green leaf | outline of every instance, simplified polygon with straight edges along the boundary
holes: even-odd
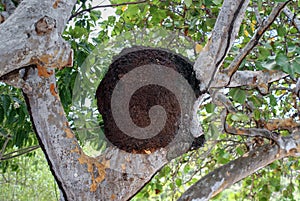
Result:
[[[209,131],[208,129],[207,135],[209,139],[216,139],[219,135],[219,130],[217,126],[215,124],[211,123],[209,126]]]
[[[259,51],[259,55],[258,59],[263,60],[267,59],[270,55],[270,51],[264,47],[260,47],[258,49]]]
[[[275,106],[278,104],[276,99],[274,95],[271,95],[269,96],[270,100],[270,105]]]
[[[3,105],[3,108],[6,114],[8,113],[10,105],[11,105],[11,100],[9,96],[7,95],[2,95],[1,97]]]
[[[108,23],[110,24],[114,24],[114,23],[116,19],[116,17],[114,16],[109,16],[108,19]]]
[[[300,59],[298,56],[292,63],[292,68],[294,72],[300,74]]]
[[[277,30],[277,32],[279,36],[284,37],[286,33],[286,30],[284,26],[279,26]]]
[[[21,108],[19,111],[18,109],[18,124],[20,124],[20,125],[24,123],[26,116],[26,115]],[[1,119],[0,121],[1,123]]]
[[[178,178],[175,180],[176,185],[179,187],[182,185],[182,180]]]
[[[242,122],[249,121],[249,119],[248,115],[241,113],[235,113],[237,114],[233,114],[231,117],[231,120],[236,121],[241,121]]]
[[[254,111],[254,118],[255,120],[259,120],[260,118],[260,116],[261,112],[257,109],[255,110]]]
[[[275,60],[277,65],[281,66],[282,68],[288,65],[289,64],[289,60],[287,56],[284,54],[280,53],[276,56]]]
[[[292,64],[289,63],[287,64],[284,66],[283,66],[282,70],[287,73],[293,78],[294,78],[295,74],[294,69]]]
[[[189,7],[192,5],[192,0],[184,0],[184,2],[188,8]]]
[[[240,156],[244,155],[244,151],[241,147],[237,147],[236,152],[237,150],[237,152]]]
[[[75,27],[72,32],[74,33],[72,35],[76,38],[80,38],[84,35],[88,35],[88,34],[87,30],[83,27],[75,26]]]
[[[244,104],[246,99],[246,93],[245,91],[238,88],[233,88],[235,89],[231,89],[229,93],[232,96],[233,100],[239,103]]]
[[[216,5],[220,5],[222,2],[222,0],[213,0],[214,4]]]
[[[189,164],[187,164],[185,165],[183,170],[185,171],[183,172],[187,174],[190,170],[191,168]]]
[[[230,155],[226,152],[223,151],[225,150],[221,150],[219,153],[218,157],[217,158],[218,163],[223,164],[225,164],[229,162],[230,160]]]
[[[217,19],[212,19],[208,18],[207,20],[206,18],[206,25],[209,27],[213,28],[215,24],[216,20]]]
[[[253,96],[248,99],[253,103],[256,108],[257,106],[257,108],[262,106],[263,102],[262,99],[261,99],[256,96]]]
[[[209,103],[205,105],[206,112],[211,113],[213,113],[216,107],[216,105],[212,103]]]

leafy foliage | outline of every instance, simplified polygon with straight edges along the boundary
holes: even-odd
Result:
[[[0,200],[36,200],[47,201],[51,200],[54,201],[59,199],[59,191],[57,187],[54,179],[49,169],[42,151],[40,149],[34,153],[35,157],[28,157],[24,155],[10,160],[9,163],[13,164],[8,167],[5,171],[0,170],[1,174],[0,183],[1,183],[0,194]]]
[[[10,151],[14,148],[19,148],[19,149],[30,146],[37,145],[38,143],[36,137],[33,132],[29,116],[26,105],[22,96],[21,91],[12,87],[0,84],[0,89],[1,93],[0,98],[0,125],[1,123],[0,132],[0,146],[2,149],[1,155],[1,159],[4,160],[11,157]],[[11,165],[14,169],[18,169],[18,165],[13,163],[8,163],[0,161],[0,168],[5,172],[7,168]]]

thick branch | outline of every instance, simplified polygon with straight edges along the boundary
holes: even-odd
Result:
[[[273,162],[276,160],[289,156],[299,156],[300,152],[300,132],[296,132],[290,136],[282,138],[283,145],[280,148],[276,145],[268,144],[257,148],[243,156],[221,167],[214,170],[200,180],[188,189],[179,199],[179,201],[189,201],[195,199],[204,200],[208,200],[230,186],[251,174]]]
[[[76,200],[75,191],[81,192],[88,191],[88,189],[78,189],[79,184],[88,181],[89,175],[83,166],[78,162],[79,154],[71,150],[76,150],[80,151],[80,148],[71,131],[68,127],[68,125],[59,97],[56,92],[55,86],[56,84],[54,74],[47,79],[38,76],[38,73],[36,69],[30,68],[27,73],[26,81],[24,80],[26,87],[23,88],[24,95],[31,118],[32,123],[41,147],[46,157],[51,170],[63,194],[64,199],[71,200]],[[73,178],[71,182],[66,180]],[[76,176],[73,174],[79,174]]]
[[[72,52],[69,44],[64,41],[61,36],[68,18],[75,3],[75,0],[68,1],[66,0],[52,0],[48,1],[30,0],[23,0],[12,15],[0,25],[0,77],[6,74],[22,67],[34,64],[45,67],[63,67],[72,64]],[[63,14],[66,17],[62,17]]]
[[[217,87],[215,88],[227,86],[228,87],[234,87],[247,86],[253,88],[258,88],[261,93],[264,94],[268,93],[268,84],[279,80],[289,75],[280,71],[238,71],[234,73],[232,77],[228,76],[228,74],[221,72],[217,74],[215,79],[211,85],[211,87]]]
[[[127,200],[149,181],[156,172],[168,162],[166,150],[162,149],[150,154],[130,154],[116,148],[108,148],[105,153],[97,157],[90,157],[84,154],[79,145],[72,131],[69,127],[57,92],[55,78],[54,74],[48,78],[40,77],[36,68],[30,68],[26,74],[23,89],[33,125],[41,147],[46,156],[50,168],[63,194],[65,200],[112,200]]]
[[[234,41],[241,24],[244,14],[250,0],[238,0],[240,1],[232,0],[225,0],[223,3],[222,8],[217,19],[212,35],[209,41],[202,52],[200,52],[199,56],[195,63],[194,68],[197,78],[200,82],[200,90],[205,91],[209,88],[212,81],[216,73],[223,62]]]
[[[280,136],[276,133],[273,133],[270,131],[266,129],[254,128],[234,128],[226,124],[225,127],[225,131],[230,134],[239,135],[241,135],[251,137],[261,137],[273,140],[277,142],[279,137]]]

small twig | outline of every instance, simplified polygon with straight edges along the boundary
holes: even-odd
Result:
[[[0,158],[0,161],[2,161],[14,158],[24,154],[28,153],[37,149],[41,147],[38,145],[35,146],[29,147],[22,149],[17,150],[4,155],[2,156],[4,157]],[[15,154],[13,153],[19,153],[17,154],[13,155]]]
[[[2,149],[0,153],[0,161],[2,158],[3,154],[5,151],[6,147],[8,143],[11,138],[12,137],[8,137],[8,139],[7,137],[2,147]]]
[[[84,9],[80,11],[73,14],[69,19],[70,20],[79,15],[85,12],[91,12],[92,10],[100,8],[115,7],[126,5],[131,5],[140,4],[148,2],[148,0],[142,0],[144,1],[128,2],[116,4],[102,5],[95,6],[90,8]]]
[[[259,12],[257,2],[253,2],[253,7],[256,18],[258,24],[261,25],[262,24],[262,20],[260,15]]]
[[[250,52],[258,43],[259,39],[262,37],[265,32],[271,25],[282,10],[291,0],[288,1],[283,3],[278,3],[278,5],[274,8],[269,16],[256,31],[254,35],[247,45],[241,50],[239,55],[233,60],[228,68],[223,71],[230,77],[229,81],[227,85],[230,83],[231,79],[234,74],[238,69],[241,63],[244,59]]]
[[[215,92],[214,94],[213,92],[213,99],[214,103],[220,106],[221,105],[223,105],[226,109],[228,112],[233,113],[237,113],[237,111],[232,102],[223,94],[219,92]]]

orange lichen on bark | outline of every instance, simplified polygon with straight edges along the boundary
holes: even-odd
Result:
[[[68,59],[68,60],[67,64],[64,66],[68,67],[72,67],[73,65],[73,51],[72,48]]]
[[[66,127],[69,127],[69,122],[67,121],[64,123]]]
[[[73,133],[70,128],[65,128],[64,130],[66,134],[66,137],[69,138],[74,138],[75,137]]]
[[[111,196],[111,200],[115,200],[116,199],[116,195],[112,194]]]
[[[267,123],[266,123],[265,127],[269,130],[271,131],[279,129],[289,129],[294,128],[299,126],[299,124],[294,121],[293,118],[288,118],[286,119],[278,119],[272,120]]]
[[[150,150],[146,150],[145,148],[144,152],[149,155],[150,154],[153,152]]]
[[[258,88],[261,90],[259,91],[264,90],[265,93],[269,92],[268,91],[268,85],[265,83],[259,83],[258,86]]]
[[[60,3],[60,0],[56,0],[54,4],[53,3],[53,8],[56,9],[57,8],[59,3]]]
[[[51,55],[42,55],[39,57],[39,61],[43,63],[44,64],[49,64],[51,59],[54,57]]]
[[[52,75],[53,75],[54,71],[53,73],[53,70],[49,71],[47,69],[40,65],[37,65],[38,72],[38,76],[48,78]]]
[[[56,68],[61,69],[65,67],[72,67],[73,65],[73,50],[67,50],[70,52],[66,52],[66,50],[65,49],[61,50],[57,49],[58,50],[54,50],[53,55],[48,54],[40,55],[42,56],[32,58],[30,62],[31,64],[36,65],[42,67],[44,67],[46,71],[46,66],[48,68]],[[68,57],[66,58],[65,54],[68,54]],[[53,75],[53,71],[51,71],[52,73]]]
[[[50,93],[54,96],[59,99],[59,97],[57,93],[55,88],[55,84],[53,83],[52,83],[50,85]]]
[[[243,135],[246,133],[242,130],[237,128],[235,128],[229,125],[227,125],[227,130],[230,132],[236,133],[238,135]]]
[[[110,161],[108,160],[102,160],[102,162],[99,162],[96,158],[88,156],[76,147],[72,152],[78,153],[80,156],[78,159],[79,163],[82,164],[86,164],[87,166],[87,171],[90,173],[92,182],[90,189],[91,192],[95,192],[97,189],[97,185],[105,179],[106,173],[105,169],[110,167]],[[98,175],[95,175],[94,173],[94,169],[96,169],[98,173]]]

